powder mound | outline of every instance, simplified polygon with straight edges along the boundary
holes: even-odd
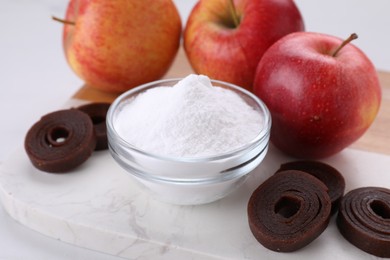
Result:
[[[230,90],[213,86],[210,80],[207,76],[191,74],[172,87],[158,87],[150,89],[139,95],[124,106],[116,119],[115,128],[120,136],[125,140],[136,147],[145,151],[166,156],[189,157],[198,157],[215,155],[228,152],[239,148],[254,139],[261,131],[263,120],[261,114],[250,106],[236,93]]]

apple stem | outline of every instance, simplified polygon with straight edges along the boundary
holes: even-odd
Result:
[[[229,4],[229,8],[233,21],[235,27],[238,27],[239,25],[239,17],[238,17],[234,2],[233,0],[228,0]]]
[[[59,17],[52,16],[52,19],[56,21],[64,24],[75,25],[75,22],[74,21],[70,21],[58,18]]]
[[[352,33],[348,38],[344,40],[341,44],[334,52],[332,56],[335,57],[342,48],[353,40],[357,39],[358,37],[359,36],[355,33]]]

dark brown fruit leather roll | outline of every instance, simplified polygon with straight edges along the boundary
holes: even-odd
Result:
[[[337,225],[340,232],[349,242],[364,251],[376,256],[390,258],[390,190],[385,188],[373,187],[365,187],[353,190],[349,192],[343,197],[341,201],[337,218]]]
[[[95,150],[97,151],[102,150],[104,150],[108,148],[107,132],[106,123],[106,118],[107,112],[111,104],[102,102],[103,103],[97,102],[99,103],[92,103],[84,105],[77,107],[77,109],[82,111],[88,114],[92,120],[92,121],[94,125],[96,138],[97,138],[97,142]]]
[[[297,250],[307,245],[320,235],[326,228],[329,222],[331,209],[331,202],[325,185],[316,178],[304,172],[293,170],[288,170],[279,173],[272,176],[259,186],[252,194],[248,203],[248,216],[249,226],[254,236],[263,246],[274,251],[283,252],[289,252]]]
[[[331,213],[332,215],[337,211],[339,203],[344,193],[345,189],[345,182],[344,178],[340,172],[333,167],[325,163],[317,161],[295,161],[282,164],[277,172],[288,170],[298,170],[306,172],[311,175],[317,178],[321,181],[327,186],[329,195],[332,203],[332,209]]]
[[[70,171],[81,164],[88,159],[94,150],[96,145],[96,140],[92,121],[89,116],[85,113],[75,109],[63,110],[50,113],[44,116],[30,128],[26,136],[24,145],[27,154],[33,165],[42,171],[54,173],[62,173]]]

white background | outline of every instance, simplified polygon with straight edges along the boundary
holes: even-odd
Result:
[[[64,0],[0,0],[0,130],[0,163],[7,159],[7,155],[15,149],[22,147],[25,134],[32,124],[45,114],[58,109],[63,104],[74,94],[83,83],[71,70],[66,63],[63,53],[61,39],[63,26],[51,20],[52,15],[63,17],[68,1]],[[390,1],[386,0],[324,0],[320,1],[306,0],[295,0],[304,18],[307,31],[321,32],[344,38],[356,31],[360,38],[353,43],[359,47],[370,57],[377,69],[390,71],[390,54],[389,50],[390,42]],[[18,224],[5,213],[0,206],[0,259],[115,259],[109,256],[63,243],[44,236]],[[196,1],[192,0],[175,0],[184,25],[190,11]]]

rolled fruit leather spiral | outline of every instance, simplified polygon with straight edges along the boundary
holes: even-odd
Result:
[[[89,115],[92,120],[94,126],[96,138],[97,138],[97,141],[95,149],[97,151],[104,150],[108,148],[107,132],[106,123],[106,118],[107,112],[111,104],[102,102],[98,102],[96,103],[91,103],[87,104],[77,107],[77,109]]]
[[[282,164],[277,171],[277,173],[281,171],[288,170],[298,170],[303,171],[317,178],[325,184],[328,189],[328,193],[330,197],[332,204],[332,208],[331,213],[332,215],[337,212],[338,206],[341,199],[344,194],[345,188],[345,182],[344,178],[340,172],[333,167],[325,163],[318,161],[309,161],[304,160],[300,161],[294,161]]]
[[[289,252],[297,250],[307,245],[320,235],[326,228],[329,222],[331,209],[331,202],[325,185],[318,179],[302,171],[288,170],[273,175],[259,186],[252,194],[248,203],[248,218],[250,229],[255,237],[263,246],[274,251],[283,252]]]
[[[50,113],[44,116],[30,128],[25,138],[25,149],[28,156],[33,165],[42,171],[56,173],[64,173],[80,165],[88,159],[94,150],[96,145],[96,140],[92,121],[87,114],[76,109],[70,109],[66,110],[61,110]]]
[[[364,251],[376,256],[390,258],[390,190],[385,188],[375,187],[364,187],[349,191],[341,200],[341,201],[337,218],[337,225],[340,232],[349,242]]]

